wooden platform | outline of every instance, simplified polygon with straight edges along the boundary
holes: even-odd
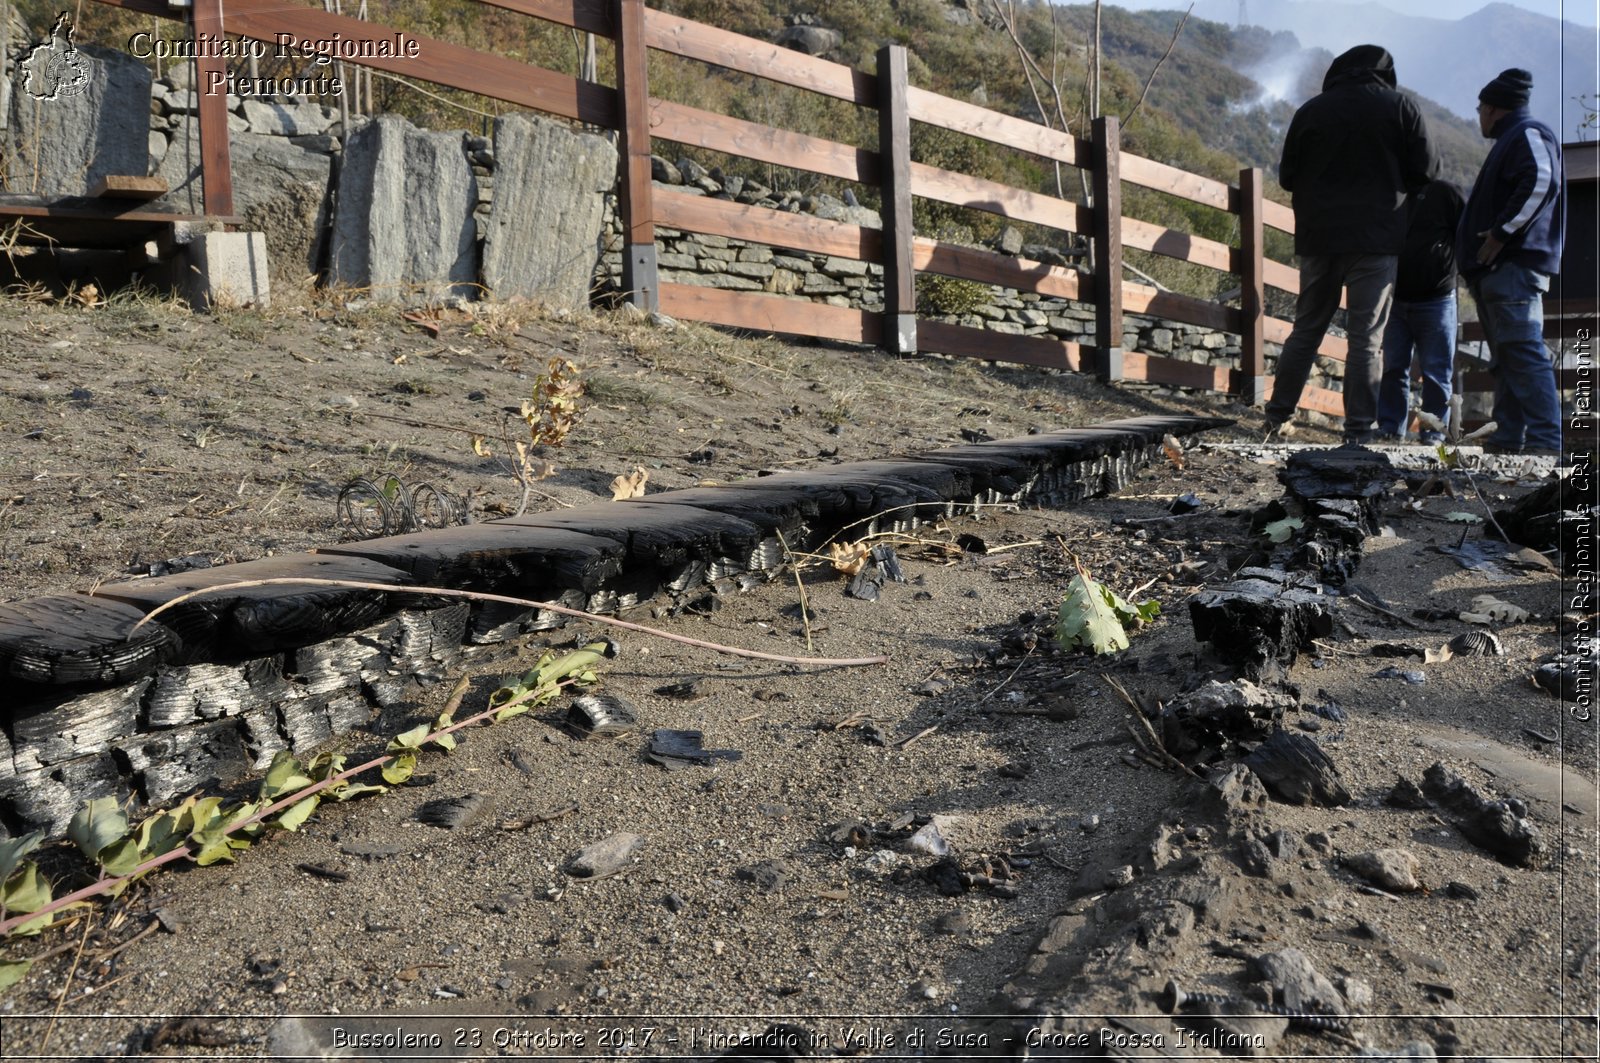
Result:
[[[179,223],[241,224],[243,219],[234,216],[214,217],[140,209],[146,204],[139,198],[46,197],[0,193],[0,230],[8,231],[13,224],[22,223],[17,235],[19,243],[26,246],[49,246],[69,248],[121,250],[164,237]]]

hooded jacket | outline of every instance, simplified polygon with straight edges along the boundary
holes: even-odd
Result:
[[[1378,45],[1360,45],[1338,56],[1329,67],[1321,92],[1296,111],[1286,135],[1279,173],[1280,184],[1291,193],[1296,226],[1295,249],[1301,255],[1350,254],[1400,254],[1406,231],[1405,196],[1420,189],[1438,174],[1438,160],[1416,103],[1397,91],[1392,55]]]
[[[1549,276],[1559,272],[1565,233],[1565,189],[1561,147],[1555,134],[1524,107],[1503,116],[1491,131],[1494,140],[1467,201],[1456,239],[1457,260],[1464,276],[1471,278],[1488,270],[1476,262],[1483,239],[1479,234],[1492,230],[1505,246],[1496,261],[1513,261]]]

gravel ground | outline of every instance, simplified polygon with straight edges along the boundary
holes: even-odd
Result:
[[[1206,786],[1142,750],[1129,698],[1152,708],[1230,670],[1193,637],[1186,599],[1262,555],[1248,515],[1277,495],[1282,449],[1252,453],[1199,442],[1183,464],[1153,464],[1119,494],[1065,511],[993,512],[895,542],[908,578],[871,603],[845,597],[842,578],[819,565],[727,601],[708,616],[629,615],[697,639],[787,654],[890,655],[887,665],[823,671],[741,659],[624,632],[599,684],[638,708],[639,731],[580,742],[561,724],[568,703],[466,735],[394,792],[322,809],[301,832],[271,836],[230,865],[159,873],[41,938],[6,944],[7,957],[53,952],[0,1001],[8,1057],[195,1056],[709,1056],[778,1020],[796,1024],[816,1056],[1021,1056],[1003,1037],[1083,1037],[1097,1051],[1133,1034],[1106,1017],[1143,1014],[1178,1059],[1217,1055],[1157,1013],[1166,982],[1261,1001],[1260,956],[1298,948],[1356,1016],[1343,1034],[1278,1030],[1263,1051],[1295,1059],[1428,1050],[1457,1057],[1594,1056],[1596,735],[1530,682],[1534,659],[1556,648],[1563,584],[1547,564],[1470,571],[1437,549],[1462,535],[1445,514],[1477,503],[1395,492],[1356,578],[1388,611],[1339,598],[1337,632],[1296,663],[1282,687],[1298,696],[1285,725],[1319,740],[1353,794],[1348,806],[1224,807]],[[322,308],[194,319],[169,306],[131,301],[92,312],[0,303],[0,325],[22,340],[0,364],[0,558],[3,598],[73,589],[188,552],[239,560],[338,540],[332,500],[347,477],[389,470],[460,493],[479,517],[515,507],[518,491],[498,460],[472,452],[475,431],[500,453],[499,409],[517,404],[552,355],[574,359],[592,385],[584,418],[533,497],[534,508],[597,500],[611,477],[644,466],[651,490],[960,442],[963,429],[999,437],[1162,410],[1215,413],[1219,406],[1017,369],[649,328],[625,320],[499,311],[446,322],[437,340],[389,314]],[[1493,795],[1522,797],[1550,855],[1539,868],[1503,865],[1467,839],[1447,811],[1388,803],[1398,777],[1416,782],[1438,760]],[[1049,629],[1077,562],[1114,589],[1163,608],[1124,653],[1104,658],[1055,650]],[[1411,618],[1415,608],[1460,610],[1490,591],[1538,616],[1500,629],[1506,656],[1429,663],[1372,656],[1385,643],[1437,648],[1468,625]],[[652,729],[694,729],[740,758],[669,772],[643,755]],[[540,639],[472,656],[464,714],[538,655]],[[1391,847],[1413,853],[1422,890],[1375,890],[1350,869],[1354,855]],[[444,706],[443,684],[336,743],[356,757]],[[617,873],[587,881],[568,873],[577,852],[622,831],[644,839]],[[932,822],[975,883],[963,889],[911,837]],[[481,797],[475,819],[452,830],[418,821],[431,802]],[[1508,468],[1479,478],[1491,501],[1519,496],[1537,481]],[[412,1053],[351,1048],[360,1033],[442,1041]],[[1204,438],[1242,441],[1260,415],[1222,408],[1242,425]],[[1174,497],[1192,491],[1206,504],[1194,517],[1165,517]],[[59,851],[45,864],[66,886],[83,870]],[[550,635],[561,646],[604,634],[599,627]],[[1422,672],[1423,684],[1377,675],[1388,666]],[[958,550],[958,534],[981,536],[988,553]]]

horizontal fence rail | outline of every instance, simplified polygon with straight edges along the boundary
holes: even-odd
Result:
[[[1298,294],[1298,270],[1265,256],[1265,232],[1294,233],[1293,210],[1264,197],[1260,170],[1243,169],[1236,186],[1121,150],[1117,119],[1098,118],[1085,138],[909,85],[905,50],[885,47],[874,71],[860,70],[645,7],[642,0],[479,0],[490,6],[609,39],[616,46],[616,88],[408,31],[418,48],[405,58],[339,58],[618,133],[624,288],[635,305],[713,324],[1100,374],[1101,379],[1139,381],[1234,394],[1255,405],[1270,395],[1265,344],[1283,344],[1293,325],[1266,312],[1266,289]],[[664,282],[657,277],[657,226],[882,266],[884,306],[881,312],[762,293]],[[657,140],[846,181],[878,191],[882,229],[673,191],[652,181],[651,154]],[[877,112],[878,143],[853,145],[717,113],[649,95],[649,54],[654,50]],[[1014,335],[917,315],[916,274],[962,279],[1042,297],[1093,303],[1093,344],[1034,335]],[[190,15],[162,0],[99,0],[128,11],[190,21],[196,35],[233,36],[312,47],[335,36],[354,42],[393,40],[396,31],[384,25],[270,0],[195,0]],[[914,122],[1081,170],[1091,191],[1087,204],[910,160],[909,132]],[[1057,230],[1089,245],[1091,273],[918,236],[911,221],[915,198]],[[1122,350],[1124,313],[1145,314],[1240,336],[1239,368]],[[1124,248],[1152,253],[1239,278],[1239,306],[1189,296],[1121,278]],[[1123,215],[1124,184],[1230,215],[1238,236],[1231,244]],[[233,215],[225,94],[202,92],[199,105],[203,188],[207,215]],[[1300,407],[1339,416],[1344,408],[1339,391],[1309,386]],[[1344,339],[1329,335],[1318,353],[1338,363],[1348,355]],[[1550,330],[1565,335],[1574,317],[1557,314]],[[221,60],[201,60],[201,78],[222,70]]]

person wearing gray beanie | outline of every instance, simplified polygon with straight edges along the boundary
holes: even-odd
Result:
[[[1565,185],[1561,145],[1556,133],[1529,113],[1532,74],[1514,67],[1501,72],[1480,91],[1477,112],[1481,133],[1493,142],[1470,194],[1456,234],[1456,261],[1473,296],[1490,350],[1495,393],[1492,417],[1497,427],[1484,444],[1486,450],[1510,453],[1559,453],[1562,445],[1560,400],[1550,353],[1543,340],[1543,297],[1560,268],[1565,236]]]

